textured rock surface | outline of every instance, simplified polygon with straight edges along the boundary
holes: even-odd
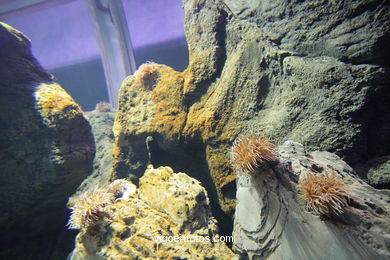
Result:
[[[140,181],[140,187],[138,191],[130,196],[127,200],[121,199],[106,207],[110,218],[105,218],[94,227],[83,231],[77,236],[75,249],[72,253],[70,259],[166,259],[238,259],[232,251],[222,242],[192,242],[158,241],[158,236],[167,236],[185,239],[192,237],[193,241],[197,238],[215,238],[217,234],[217,226],[215,220],[212,218],[206,191],[198,181],[183,173],[174,173],[170,167],[161,167],[157,169],[149,167]]]
[[[264,257],[268,259],[387,259],[390,255],[389,239],[390,231],[390,190],[377,190],[355,177],[354,170],[336,155],[328,152],[316,152],[307,153],[301,144],[289,141],[279,148],[281,155],[280,163],[269,168],[264,168],[254,176],[239,176],[237,180],[237,206],[235,214],[234,231],[234,250],[252,259],[258,259],[255,257]],[[352,187],[352,197],[343,214],[326,219],[316,216],[307,211],[303,203],[298,198],[298,183],[306,171],[311,170],[321,171],[329,168],[337,171]]]
[[[284,49],[292,50],[303,56],[328,56],[352,63],[389,64],[390,52],[385,46],[389,40],[390,12],[389,2],[381,0],[372,0],[332,1],[327,0],[311,1],[293,1],[287,2],[282,0],[270,1],[246,1],[224,0],[224,2],[233,14],[238,18],[255,24],[265,32],[267,38]]]
[[[375,187],[382,188],[390,189],[390,159],[389,159],[382,163],[378,163],[375,167],[373,167],[368,170],[367,175],[368,183]]]
[[[387,156],[390,152],[390,101],[389,74],[385,67],[390,52],[384,46],[390,32],[389,5],[384,1],[232,1],[184,0],[183,4],[185,11],[185,27],[191,63],[182,74],[162,65],[156,65],[152,74],[141,73],[124,81],[120,92],[119,109],[114,128],[116,139],[114,150],[113,174],[117,177],[131,176],[134,181],[140,177],[149,162],[155,165],[172,165],[177,169],[188,173],[202,182],[207,189],[212,203],[219,203],[225,212],[232,213],[235,207],[235,176],[229,165],[229,149],[234,139],[241,133],[262,132],[279,144],[289,140],[301,142],[310,150],[320,149],[336,153],[353,166],[378,156]]]
[[[384,156],[382,157],[374,158],[362,164],[359,164],[356,168],[356,170],[360,176],[365,179],[368,183],[374,187],[379,188],[383,188],[390,189],[390,156]]]
[[[47,259],[53,251],[53,247],[57,240],[58,233],[63,229],[66,222],[66,202],[85,176],[92,172],[92,162],[95,150],[94,142],[90,127],[81,109],[65,91],[57,84],[53,82],[52,76],[45,71],[30,53],[30,42],[23,34],[4,24],[0,24],[0,166],[0,208],[1,212],[0,221],[1,228],[0,241],[1,245],[0,258],[5,259]]]
[[[114,143],[114,135],[112,129],[114,122],[115,116],[115,112],[107,111],[103,112],[96,110],[90,112],[86,112],[85,114],[91,126],[96,146],[96,153],[93,164],[93,173],[85,179],[78,189],[78,192],[83,192],[88,189],[93,189],[102,186],[106,185],[111,177],[112,161],[112,147]]]

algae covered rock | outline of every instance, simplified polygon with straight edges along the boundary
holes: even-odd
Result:
[[[54,82],[52,76],[42,68],[32,55],[30,51],[30,40],[20,32],[1,22],[0,29],[0,160],[1,167],[0,182],[0,206],[1,212],[0,223],[2,227],[0,237],[1,245],[0,256],[4,259],[16,259],[20,257],[28,259],[50,258],[59,233],[66,221],[66,201],[85,177],[92,171],[92,164],[95,148],[90,126],[80,107],[62,87]]]
[[[272,166],[262,168],[254,175],[239,175],[237,181],[237,205],[233,230],[234,243],[233,250],[252,260],[261,257],[268,259],[387,259],[390,255],[389,239],[390,229],[390,190],[376,190],[356,177],[353,169],[336,155],[328,152],[315,151],[308,154],[301,144],[289,141],[279,147],[280,157],[280,163]],[[335,181],[343,181],[348,187],[343,195],[348,194],[347,204],[340,203],[341,211],[332,213],[319,215],[305,206],[305,202],[300,195],[301,184],[307,177],[308,172],[316,172],[317,175],[325,171],[333,171],[340,179]],[[323,198],[331,205],[335,205],[333,201]],[[310,187],[314,193],[314,187]],[[323,191],[329,188],[323,187]],[[316,194],[317,203],[319,198]]]
[[[183,173],[174,173],[170,167],[161,167],[154,169],[150,166],[141,179],[139,189],[134,191],[125,198],[120,198],[103,209],[107,216],[97,221],[95,225],[81,231],[76,239],[76,246],[70,257],[70,259],[150,259],[237,259],[234,253],[222,241],[212,241],[218,237],[216,223],[211,214],[206,190],[202,187],[198,181]]]

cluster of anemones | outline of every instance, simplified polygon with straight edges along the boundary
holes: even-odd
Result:
[[[348,200],[351,195],[350,185],[345,182],[342,177],[333,170],[325,170],[323,174],[319,173],[315,173],[310,171],[302,176],[298,186],[300,199],[304,202],[307,208],[316,214],[321,215],[340,215],[348,204]],[[260,166],[264,165],[265,162],[277,160],[279,156],[273,143],[267,139],[261,136],[252,135],[248,135],[237,138],[233,144],[231,154],[231,163],[236,173],[244,173],[255,174]]]

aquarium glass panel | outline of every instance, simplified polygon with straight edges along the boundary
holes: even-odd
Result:
[[[1,16],[0,20],[8,24],[21,31],[31,39],[32,51],[34,55],[46,70],[47,69],[55,76],[55,80],[60,83],[85,110],[89,110],[93,109],[96,103],[108,99],[105,79],[98,44],[95,35],[93,22],[87,5],[85,1],[49,1],[49,4],[43,4],[14,11]]]
[[[182,71],[188,66],[188,51],[184,31],[184,13],[181,0],[161,0],[133,1],[125,0],[123,3],[131,36],[134,49],[137,66],[147,61],[152,61],[170,66],[177,70]]]

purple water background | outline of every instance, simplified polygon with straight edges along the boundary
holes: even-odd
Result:
[[[93,22],[87,4],[84,0],[76,0],[62,4],[39,9],[32,9],[0,17],[0,20],[8,24],[25,33],[32,40],[32,49],[33,53],[44,67],[49,70],[98,58],[100,56],[98,44],[96,40]],[[184,36],[184,12],[181,6],[181,0],[123,0],[123,4],[125,11],[133,46],[136,49],[137,48],[185,37]]]

